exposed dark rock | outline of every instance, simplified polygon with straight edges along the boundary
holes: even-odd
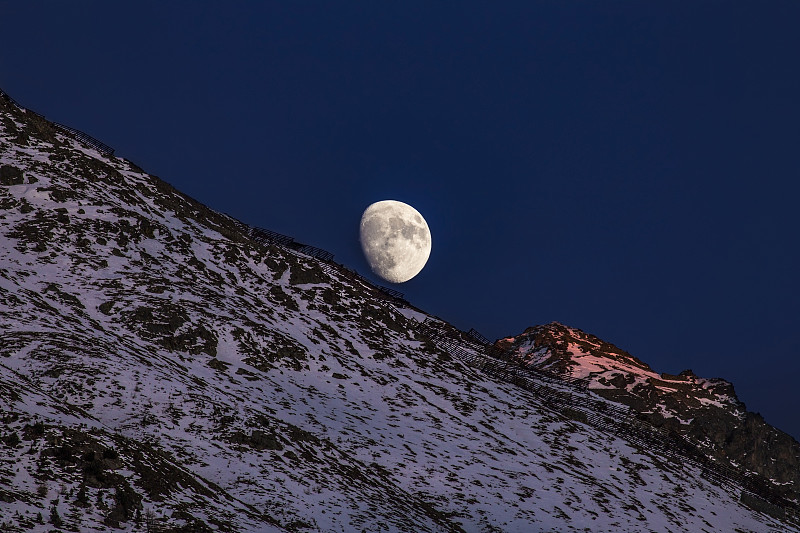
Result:
[[[11,165],[2,165],[0,168],[0,185],[7,185],[5,186],[24,184],[24,177],[21,170]]]
[[[133,520],[136,511],[142,509],[142,496],[135,491],[128,483],[125,479],[121,479],[115,487],[114,504],[109,514],[107,515],[105,523],[113,527],[119,527],[119,523]]]
[[[237,444],[242,444],[260,451],[267,450],[283,450],[283,446],[275,434],[256,429],[249,434],[239,431],[231,435],[230,441]]]
[[[314,284],[323,283],[326,279],[320,268],[316,266],[310,267],[305,267],[298,264],[290,270],[290,278],[289,280],[291,285],[310,284]]]

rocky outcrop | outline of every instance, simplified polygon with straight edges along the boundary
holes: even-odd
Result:
[[[498,341],[498,346],[511,351],[524,364],[574,378],[588,379],[590,389],[603,397],[629,406],[645,421],[687,437],[709,456],[740,471],[754,473],[773,483],[777,491],[791,498],[800,498],[800,443],[787,434],[771,426],[757,413],[748,412],[744,403],[739,400],[731,383],[721,378],[710,379],[699,377],[691,370],[686,370],[677,375],[658,373],[648,365],[627,352],[590,334],[555,322],[550,324],[528,328],[523,334]]]

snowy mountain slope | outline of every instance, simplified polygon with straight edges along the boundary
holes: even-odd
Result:
[[[415,311],[387,300],[381,292],[338,269],[281,247],[255,243],[234,221],[202,206],[124,160],[104,155],[52,129],[47,122],[0,99],[0,417],[0,524],[9,531],[50,531],[60,520],[62,529],[103,530],[109,525],[134,532],[139,520],[173,531],[585,531],[789,531],[795,526],[742,505],[737,487],[713,485],[695,466],[673,461],[551,410],[539,395],[472,368],[420,333]]]
[[[710,456],[722,463],[746,473],[756,474],[775,483],[776,488],[795,501],[800,497],[800,444],[788,435],[767,424],[758,414],[748,412],[745,406],[737,397],[732,384],[722,379],[704,379],[687,370],[678,375],[660,374],[628,353],[585,332],[556,323],[530,328],[520,336],[500,340],[498,345],[512,352],[524,364],[576,379],[587,380],[590,389],[604,397],[629,406],[643,419],[658,427],[684,435]]]

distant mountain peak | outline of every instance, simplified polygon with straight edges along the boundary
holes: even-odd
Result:
[[[675,375],[657,372],[646,363],[624,350],[589,333],[557,322],[552,322],[545,325],[529,327],[519,336],[498,340],[498,346],[510,351],[524,364],[572,378],[588,380],[590,389],[621,389],[634,394],[644,385],[649,383],[666,392],[675,387],[686,390],[686,384],[691,384],[698,390],[707,391],[712,390],[739,406],[731,383],[721,378],[704,378],[697,376],[690,368]]]
[[[510,352],[521,364],[570,378],[586,380],[589,389],[606,398],[629,406],[644,420],[689,439],[711,456],[728,465],[761,475],[789,486],[800,487],[800,444],[790,436],[766,423],[758,414],[747,412],[746,407],[737,397],[733,384],[723,378],[702,378],[688,368],[676,375],[657,372],[646,363],[618,347],[584,331],[555,322],[527,328],[523,334],[498,341],[498,346]],[[782,456],[784,461],[762,461],[763,456]]]
[[[499,345],[504,348],[515,351],[518,357],[529,364],[575,378],[588,378],[610,369],[619,369],[631,373],[655,373],[647,364],[616,346],[577,328],[566,326],[556,321],[549,324],[527,328],[522,335],[499,340]]]

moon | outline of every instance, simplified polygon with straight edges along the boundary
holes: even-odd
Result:
[[[408,204],[392,200],[385,200],[371,204],[363,213],[360,224],[360,243],[366,259],[374,273],[390,283],[403,283],[415,277],[424,267],[431,253],[431,236],[429,228],[425,220],[419,212]]]

